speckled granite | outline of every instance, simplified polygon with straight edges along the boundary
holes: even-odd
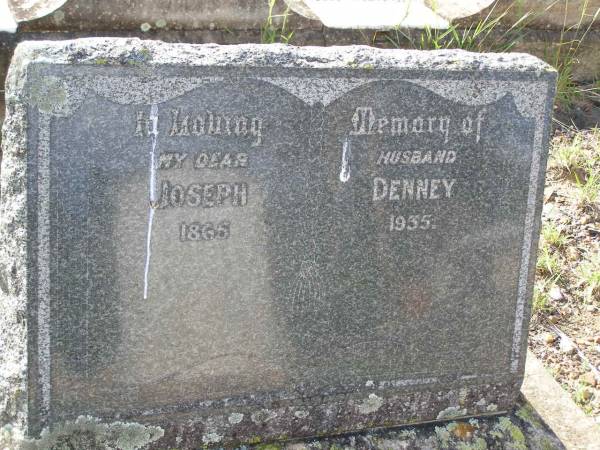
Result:
[[[0,418],[15,439],[88,416],[108,424],[102,433],[129,426],[137,440],[160,448],[232,445],[498,413],[512,408],[521,382],[555,72],[531,55],[477,55],[459,51],[429,52],[378,50],[365,47],[200,46],[121,39],[87,39],[77,41],[23,43],[16,51],[7,82],[7,119],[3,132],[0,268]]]

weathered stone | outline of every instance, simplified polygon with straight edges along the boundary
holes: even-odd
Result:
[[[112,30],[136,30],[144,21],[154,26],[157,20],[164,20],[168,28],[180,30],[219,29],[243,30],[260,27],[264,23],[269,11],[269,2],[261,0],[205,0],[201,2],[149,0],[136,1],[108,0],[97,2],[82,0],[39,0],[35,2],[25,2],[21,0],[9,0],[9,5],[17,20],[22,23],[27,31]],[[517,6],[513,0],[499,0],[478,14],[462,19],[461,23],[467,27],[489,16],[489,20],[502,18],[501,26],[510,27],[519,21],[526,12],[531,14],[532,28],[538,29],[571,30],[578,24],[584,29],[591,25],[592,29],[600,29],[600,21],[593,21],[594,14],[600,7],[600,0],[571,1],[567,3],[548,0],[521,0]],[[321,29],[324,25],[301,0],[277,0],[274,10],[275,20],[280,21],[281,15],[287,12],[292,29]],[[457,18],[476,13],[492,2],[479,0],[467,2],[445,1],[430,1],[422,2],[411,0],[414,4],[406,10],[410,14],[412,10],[423,8],[425,4],[445,19]],[[381,2],[374,7],[391,8]],[[402,22],[403,18],[399,17],[392,27]],[[584,1],[588,8],[583,11]],[[61,2],[65,4],[56,9]],[[403,4],[404,0],[395,0]],[[344,2],[339,2],[342,9]]]
[[[0,233],[6,238],[0,247],[0,365],[2,422],[34,436],[46,427],[72,424],[80,416],[102,419],[112,431],[128,424],[160,448],[185,448],[338,433],[368,428],[500,413],[512,408],[522,379],[555,71],[531,56],[379,50],[365,47],[301,48],[282,46],[192,46],[126,39],[89,39],[77,41],[25,43],[18,47],[9,73],[1,180]]]

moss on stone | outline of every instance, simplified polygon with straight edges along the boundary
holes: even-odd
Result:
[[[68,98],[67,91],[62,83],[55,77],[48,77],[34,76],[32,78],[30,90],[30,101],[37,106],[41,112],[48,113],[55,113],[65,108]]]
[[[502,432],[501,436],[505,438],[507,437],[506,434],[508,434],[512,441],[509,448],[516,450],[527,450],[526,441],[525,437],[521,429],[516,425],[507,417],[501,417],[498,422],[496,428]]]
[[[270,444],[266,444],[258,445],[256,448],[256,450],[280,450],[282,449],[281,445],[280,445],[272,443]]]
[[[258,436],[253,436],[246,440],[246,443],[252,445],[256,445],[260,443],[261,442],[261,438]]]
[[[488,448],[487,443],[485,439],[478,437],[480,438],[476,438],[473,442],[468,443],[466,442],[462,442],[457,445],[456,449],[459,450],[487,450]]]
[[[451,437],[450,432],[447,428],[448,427],[435,427],[435,432],[440,448],[444,449],[449,447],[451,441]]]
[[[541,422],[537,418],[533,409],[528,403],[519,408],[516,412],[517,417],[536,428],[539,428],[543,426]]]

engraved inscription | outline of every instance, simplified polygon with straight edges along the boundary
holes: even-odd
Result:
[[[379,201],[383,200],[394,201],[410,201],[435,200],[443,198],[450,198],[453,193],[453,189],[456,179],[387,179],[377,177],[373,179],[373,201]]]
[[[411,215],[407,216],[401,215],[390,215],[390,222],[389,231],[405,231],[423,230],[436,229],[437,227],[433,220],[433,216],[429,214],[423,215]]]
[[[182,169],[184,162],[187,158],[188,154],[183,152],[162,152],[159,157],[159,170],[178,169]]]
[[[263,129],[263,119],[259,117],[234,116],[223,114],[214,113],[210,111],[198,112],[181,112],[180,109],[172,109],[170,113],[171,119],[168,136],[223,136],[246,137],[252,138],[251,146],[259,146],[262,144]],[[134,135],[140,137],[146,137],[150,135],[152,128],[152,123],[150,118],[145,111],[138,111],[135,122]]]
[[[352,126],[351,135],[365,135],[388,134],[392,136],[405,136],[411,134],[421,135],[419,134],[439,135],[444,137],[444,143],[448,143],[451,135],[451,127],[456,125],[449,116],[441,116],[419,115],[414,117],[398,116],[377,116],[372,107],[357,107],[352,117]],[[459,132],[465,136],[475,136],[475,142],[480,142],[482,126],[485,116],[485,109],[480,109],[475,117],[467,116],[458,121]]]
[[[180,225],[179,235],[182,242],[193,241],[201,241],[224,240],[230,238],[231,225],[229,221],[222,221],[214,225],[212,222],[201,223],[199,222],[194,222],[187,224],[182,222]]]
[[[242,207],[248,204],[248,186],[245,182],[193,183],[184,185],[168,180],[164,180],[160,183],[158,200],[152,202],[153,208],[160,209],[187,207],[203,208],[224,207]],[[241,137],[250,136],[256,140],[248,146],[259,146],[262,141],[262,119],[239,116],[232,117],[208,112],[194,115],[181,113],[179,109],[172,109],[169,136],[231,135]],[[158,157],[157,168],[162,171],[216,169],[243,169],[248,167],[249,157],[247,151],[229,152],[201,150],[197,152],[179,151],[163,151]],[[218,223],[196,221],[189,223],[182,222],[179,227],[179,241],[184,242],[197,242],[229,239],[231,226],[230,221],[222,221]],[[140,110],[136,117],[135,136],[146,136],[153,122]]]
[[[248,168],[248,154],[244,152],[225,153],[219,152],[201,152],[195,157],[194,168],[198,169],[207,168],[212,169],[235,168]]]
[[[415,165],[443,165],[454,164],[459,158],[458,151],[443,148],[452,140],[460,137],[471,139],[474,144],[480,143],[486,117],[486,109],[482,108],[471,115],[453,117],[425,112],[409,116],[398,114],[381,114],[372,107],[366,106],[359,106],[354,109],[350,122],[349,136],[364,136],[383,135],[395,138],[410,136],[414,138],[425,137],[439,138],[439,149],[395,149],[387,150],[376,149],[371,155],[377,167]],[[396,207],[417,202],[436,201],[452,198],[456,190],[456,178],[394,178],[375,176],[372,179],[372,200],[374,204],[392,204]],[[420,214],[403,214],[396,211],[389,215],[389,224],[386,229],[390,232],[420,231],[437,229],[436,217],[428,211],[424,211]]]
[[[377,165],[405,165],[428,164],[451,164],[455,162],[457,155],[455,151],[447,151],[443,150],[433,151],[423,151],[416,150],[412,151],[380,151],[377,161]]]
[[[157,203],[157,208],[161,209],[182,207],[186,206],[200,208],[198,207],[207,208],[228,206],[239,207],[246,206],[248,197],[248,186],[246,182],[218,183],[210,183],[206,184],[198,183],[193,183],[187,186],[178,184],[174,184],[166,180],[161,182],[160,197]]]

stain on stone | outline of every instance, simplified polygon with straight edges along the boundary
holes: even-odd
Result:
[[[459,439],[464,440],[471,439],[475,430],[475,427],[469,423],[463,422],[455,422],[451,430],[454,436]]]
[[[68,101],[68,93],[63,83],[56,77],[34,77],[32,81],[30,94],[31,102],[38,106],[40,111],[50,114],[55,113],[63,109],[66,105]]]

